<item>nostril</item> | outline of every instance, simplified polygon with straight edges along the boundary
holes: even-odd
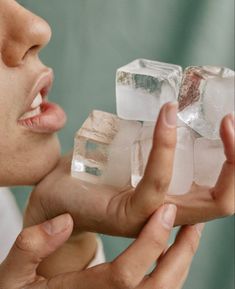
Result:
[[[12,67],[16,67],[23,64],[26,59],[31,56],[36,56],[43,47],[47,45],[50,40],[51,36],[51,29],[47,22],[43,19],[35,15],[21,6],[15,6],[14,16],[11,22],[7,23],[6,30],[6,37],[3,39],[0,50],[2,60],[7,66]]]
[[[8,41],[7,44],[2,47],[1,56],[4,64],[9,67],[15,67],[21,65],[23,61],[24,55],[24,49],[23,49],[13,41],[11,42]]]

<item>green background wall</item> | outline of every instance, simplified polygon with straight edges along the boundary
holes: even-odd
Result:
[[[52,41],[41,55],[44,62],[54,68],[56,77],[54,86],[50,98],[62,105],[68,115],[68,123],[64,130],[59,134],[64,152],[71,149],[73,144],[73,135],[85,119],[90,111],[95,108],[115,113],[115,70],[134,59],[141,57],[179,64],[183,66],[209,64],[225,66],[234,69],[234,0],[70,0],[66,1],[62,0],[21,0],[20,3],[46,19],[52,27],[53,33]],[[184,289],[234,289],[234,217],[214,221],[208,224],[204,232],[200,249],[195,259],[188,279],[185,285]],[[130,240],[103,236],[107,259],[111,260],[129,244]],[[30,188],[15,188],[14,192],[19,204],[23,209]]]

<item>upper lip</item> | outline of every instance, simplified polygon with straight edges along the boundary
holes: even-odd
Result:
[[[27,111],[30,110],[31,105],[35,97],[40,93],[43,98],[48,94],[51,88],[53,83],[54,75],[53,70],[50,68],[48,68],[44,71],[43,71],[37,79],[30,93],[28,105],[27,103]]]

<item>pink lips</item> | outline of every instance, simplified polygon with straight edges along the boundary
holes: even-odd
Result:
[[[51,87],[53,82],[53,70],[49,69],[44,73],[43,73],[32,90],[29,101],[26,111],[29,110],[30,106],[33,101],[34,97],[39,93],[41,93],[43,100],[42,104],[40,105],[41,113],[38,115],[24,119],[19,119],[18,121],[19,125],[23,126],[28,129],[34,132],[41,133],[53,133],[61,129],[65,125],[66,121],[66,115],[62,108],[57,104],[46,101],[45,98]]]
[[[35,132],[42,133],[53,133],[61,129],[65,125],[66,121],[66,115],[65,113],[59,105],[52,103],[47,102],[43,102],[41,106],[41,108],[42,112],[38,115],[27,119],[21,120],[18,121],[20,125],[22,125],[27,128]]]

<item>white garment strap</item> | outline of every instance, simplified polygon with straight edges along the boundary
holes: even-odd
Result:
[[[5,259],[9,251],[16,239],[22,228],[22,216],[17,205],[14,197],[8,188],[0,188],[0,263]]]

